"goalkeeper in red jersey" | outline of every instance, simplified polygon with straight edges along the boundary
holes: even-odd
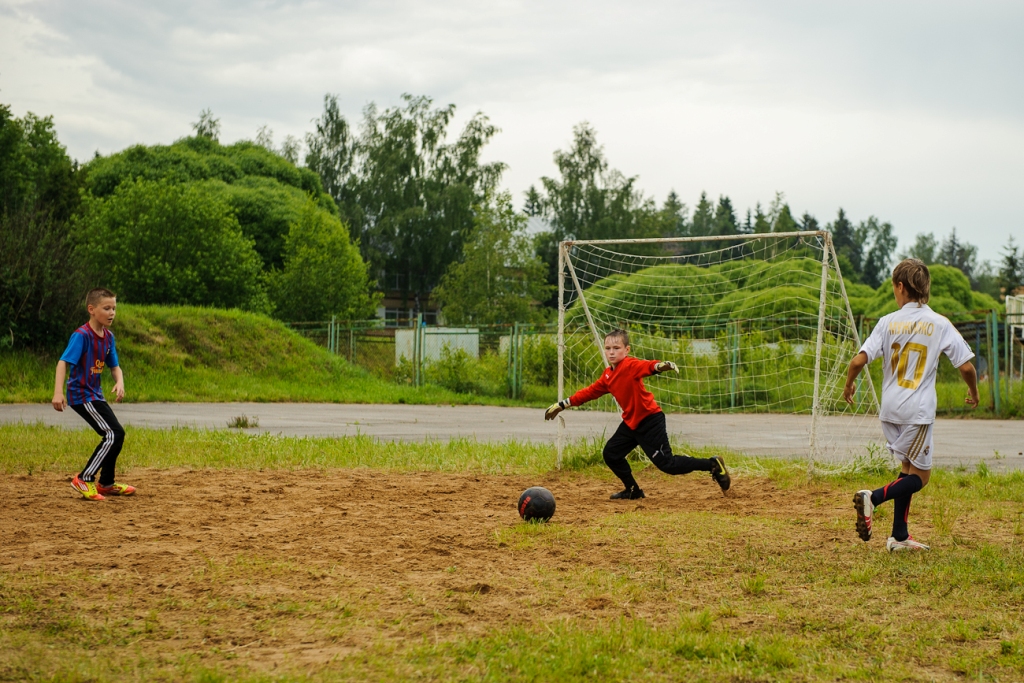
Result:
[[[643,378],[668,371],[678,372],[678,367],[670,361],[645,361],[630,356],[629,338],[626,330],[618,329],[607,334],[604,343],[605,355],[609,365],[595,383],[552,405],[545,412],[545,420],[554,419],[561,411],[571,406],[579,406],[611,392],[622,410],[622,422],[605,446],[603,454],[605,462],[624,484],[625,489],[612,495],[611,499],[637,499],[646,497],[633,476],[626,457],[638,444],[658,469],[670,475],[687,474],[694,471],[708,471],[724,492],[730,488],[730,477],[723,459],[717,456],[705,459],[673,455],[666,430],[666,418],[651,392],[644,387]]]

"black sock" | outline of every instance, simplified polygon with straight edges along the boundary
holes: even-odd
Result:
[[[891,500],[906,496],[912,495],[923,488],[923,484],[919,476],[915,474],[910,474],[903,476],[901,472],[901,476],[894,481],[872,492],[871,499],[872,504],[876,506],[888,500]]]
[[[894,500],[894,515],[892,535],[897,541],[904,541],[909,538],[908,521],[910,507],[912,495],[907,495]]]
[[[622,481],[624,485],[625,489],[638,489],[640,488],[634,477],[629,473],[621,474],[620,472],[619,476]]]
[[[912,493],[898,497],[894,499],[894,515],[891,535],[898,541],[904,541],[909,535],[907,525],[907,521]],[[906,477],[907,473],[899,473],[897,481]]]

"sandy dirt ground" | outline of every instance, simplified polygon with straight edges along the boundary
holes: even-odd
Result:
[[[825,519],[851,516],[848,496],[821,488],[812,506],[806,495],[784,495],[764,481],[739,479],[726,497],[704,473],[672,478],[644,472],[638,476],[649,497],[639,501],[610,501],[607,496],[616,488],[609,479],[566,473],[529,478],[429,473],[388,473],[368,470],[264,472],[135,469],[127,479],[140,488],[137,496],[96,503],[74,496],[65,477],[50,473],[0,478],[0,514],[9,533],[0,549],[0,574],[31,579],[36,601],[95,608],[141,623],[157,614],[152,633],[131,645],[154,656],[219,651],[254,669],[319,665],[382,641],[408,642],[478,635],[509,624],[530,623],[532,611],[542,604],[546,619],[606,617],[624,613],[657,621],[677,613],[693,595],[688,590],[671,603],[622,600],[596,586],[590,591],[569,592],[556,603],[545,597],[541,577],[591,568],[618,568],[665,561],[664,537],[625,538],[612,529],[588,536],[601,517],[639,511],[646,514],[710,511],[724,515],[823,520],[801,527],[801,538],[810,544],[857,543],[851,528],[841,535]],[[555,492],[558,508],[550,530],[583,535],[572,543],[523,547],[515,533],[521,522],[514,507],[521,490],[541,484]],[[738,537],[718,540],[742,558],[746,540]],[[321,605],[322,609],[286,609],[280,605]],[[689,567],[671,567],[673,576],[685,575]],[[19,494],[31,487],[31,498]]]
[[[557,434],[555,423],[543,421],[541,409],[486,406],[449,406],[263,403],[128,403],[114,406],[116,414],[125,425],[166,429],[177,425],[223,430],[232,418],[243,414],[259,420],[258,431],[289,436],[339,436],[363,434],[387,440],[447,439],[461,437],[490,441],[554,442]],[[678,442],[697,446],[716,445],[755,456],[804,457],[808,451],[811,417],[802,415],[727,414],[669,414],[668,430]],[[972,466],[983,460],[996,472],[1024,468],[1024,420],[938,419],[934,428],[935,460],[939,466]],[[866,444],[883,440],[877,418],[868,416],[827,418],[821,429],[822,441],[855,454],[864,454]],[[73,429],[88,428],[73,412],[56,413],[50,405],[0,404],[0,423],[21,422],[58,425]],[[564,414],[566,438],[607,438],[619,425],[617,413],[573,410]]]

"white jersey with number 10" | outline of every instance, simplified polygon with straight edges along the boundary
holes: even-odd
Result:
[[[911,301],[897,311],[881,318],[861,348],[870,362],[882,356],[884,363],[881,414],[882,421],[900,424],[929,424],[934,422],[937,402],[935,384],[940,354],[945,354],[956,368],[971,360],[974,355],[967,343],[947,318],[936,313],[926,305]]]

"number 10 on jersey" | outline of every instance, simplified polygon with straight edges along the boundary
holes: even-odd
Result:
[[[892,343],[892,354],[890,360],[890,366],[899,386],[915,391],[921,383],[927,360],[927,346],[911,342],[902,347],[899,343]],[[909,357],[912,352],[916,352],[918,356],[916,361],[912,380],[906,378],[906,373]]]

